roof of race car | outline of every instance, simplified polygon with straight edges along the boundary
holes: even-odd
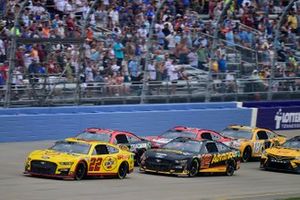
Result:
[[[137,137],[139,136],[137,136],[133,133],[126,131],[115,130],[102,128],[87,128],[84,130],[90,133],[93,133],[98,134],[96,133],[105,134],[111,134],[113,135],[122,133],[125,134],[130,134],[135,136]]]
[[[68,138],[63,141],[72,142],[80,143],[89,144],[108,144],[112,145],[110,143],[102,141],[90,140],[84,140],[73,138]]]
[[[184,131],[188,131],[188,132],[197,134],[199,131],[213,131],[211,130],[199,128],[190,127],[182,126],[176,126],[172,128],[169,130]],[[213,132],[215,132],[214,130]]]
[[[242,130],[252,131],[258,129],[266,129],[264,128],[256,127],[241,125],[229,125],[227,128],[237,129]]]
[[[173,141],[180,142],[193,141],[201,143],[209,141],[210,142],[215,142],[217,141],[209,140],[205,139],[199,140],[193,138],[185,137],[180,137],[176,138],[170,141],[171,142],[175,142]]]
[[[300,134],[299,136],[292,137],[292,138],[288,140],[292,141],[299,141],[300,143]]]

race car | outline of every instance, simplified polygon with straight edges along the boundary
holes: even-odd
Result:
[[[132,172],[134,167],[134,154],[128,151],[120,149],[118,146],[104,142],[90,141],[65,140],[56,142],[51,148],[43,150],[35,150],[29,154],[25,162],[25,170],[24,174],[34,176],[53,177],[67,179],[80,180],[88,176],[115,176],[121,179],[125,178],[127,174]]]
[[[293,172],[300,173],[300,136],[296,136],[288,140],[283,144],[280,146],[273,147],[265,150],[262,154],[260,163],[260,167],[264,169],[287,171]]]
[[[141,156],[147,149],[151,148],[151,142],[141,138],[130,132],[115,130],[108,129],[94,128],[88,128],[84,130],[84,131],[73,138],[74,139],[89,141],[101,141],[108,142],[112,144],[123,145],[128,147],[131,152],[135,153],[135,162],[138,166],[139,165]]]
[[[239,149],[241,152],[241,158],[243,162],[247,162],[252,158],[260,158],[262,151],[270,147],[276,146],[285,142],[286,140],[285,136],[279,135],[269,129],[254,127],[238,125],[230,125],[222,131],[220,133],[222,136],[230,138],[234,140],[225,142],[223,143],[227,145]]]
[[[196,128],[181,126],[177,126],[175,127],[170,129],[158,136],[147,136],[146,139],[152,142],[152,148],[158,148],[176,138],[181,137],[186,137],[198,140],[202,140],[205,139],[223,142],[228,142],[232,140],[221,135],[217,132],[211,130]]]
[[[199,173],[223,173],[229,176],[232,176],[236,170],[240,169],[240,152],[233,148],[227,146],[220,142],[209,140],[203,140],[201,141],[189,138],[177,138],[161,147],[163,148],[147,150],[143,155],[141,159],[140,171],[145,172],[190,176],[191,177],[195,176]]]

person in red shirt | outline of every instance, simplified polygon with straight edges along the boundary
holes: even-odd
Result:
[[[6,83],[8,76],[9,65],[7,60],[6,62],[5,60],[4,64],[0,65],[0,72],[2,76],[2,77]]]

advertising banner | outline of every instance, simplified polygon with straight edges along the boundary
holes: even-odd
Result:
[[[284,107],[264,108],[260,108],[258,109],[257,118],[257,124],[256,122],[257,127],[261,127],[268,128],[274,130],[281,130],[296,129],[300,129],[300,106],[297,106],[293,107]]]

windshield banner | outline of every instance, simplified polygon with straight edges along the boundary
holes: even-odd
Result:
[[[300,107],[296,106],[297,107],[291,107],[279,108],[281,107],[273,108],[260,108],[258,109],[256,126],[258,127],[262,127],[267,128],[274,130],[279,130],[296,129],[300,129]]]

